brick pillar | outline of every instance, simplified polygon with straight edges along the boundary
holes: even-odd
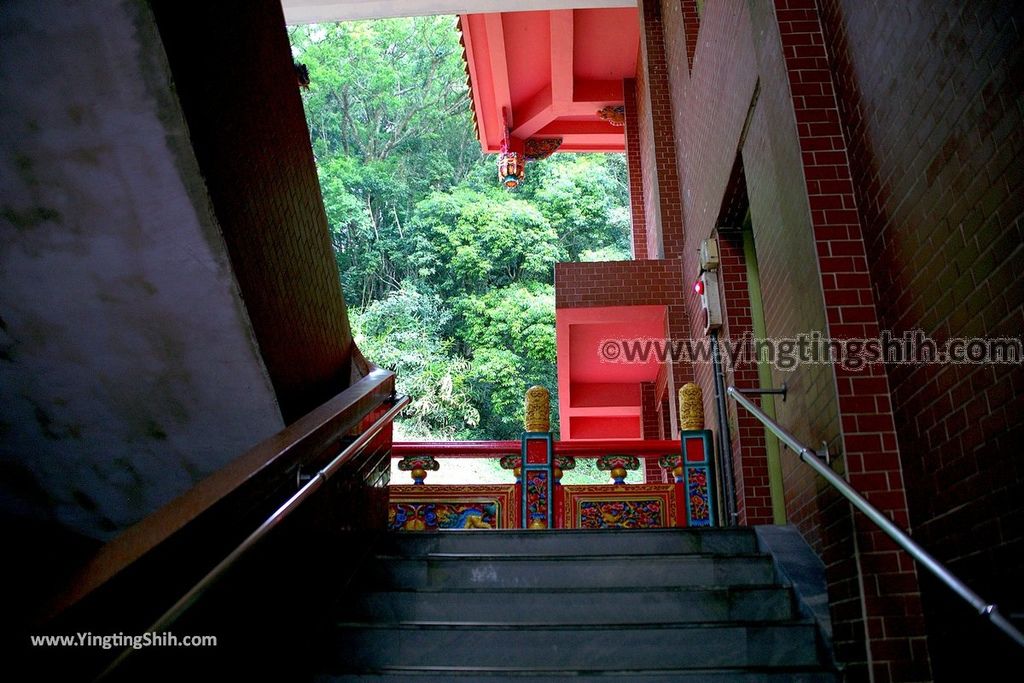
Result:
[[[775,7],[796,120],[830,338],[878,338],[880,328],[871,286],[860,216],[857,208],[832,75],[826,53],[823,32],[814,0],[776,0]],[[891,681],[923,681],[931,678],[915,562],[861,515],[855,512],[856,563],[860,576],[861,627],[866,635],[865,665],[851,667],[852,678],[884,683]],[[887,377],[883,365],[870,365],[857,372],[835,365],[846,475],[850,483],[905,530],[910,526]]]
[[[626,155],[629,178],[633,247],[634,260],[648,259],[647,238],[643,182],[641,163],[640,138],[636,96],[636,80],[626,78],[623,83],[625,121],[624,126]]]
[[[642,434],[644,439],[661,439],[661,434],[655,382],[642,382],[641,387],[641,404]],[[649,483],[665,483],[665,478],[664,472],[658,464],[658,457],[647,457],[644,462],[645,468],[645,480]]]
[[[672,435],[671,421],[669,405],[670,401],[666,398],[664,396],[660,402],[659,415],[661,421],[659,425],[662,439],[670,439]]]
[[[679,426],[680,422],[678,412],[678,391],[685,383],[694,382],[694,366],[688,362],[682,360],[678,360],[667,364],[668,372],[667,393],[671,432],[664,438],[678,438]],[[682,301],[682,288],[680,294],[680,303],[667,306],[666,337],[673,343],[689,340],[689,326],[686,308]]]
[[[656,394],[656,388],[654,382],[643,382],[641,385],[641,401],[642,431],[643,439],[654,440],[660,439],[660,429],[658,421],[658,410]]]
[[[667,364],[662,364],[655,382],[655,399],[657,403],[659,438],[664,439],[670,439],[672,435],[672,429],[669,393],[671,391],[669,373]]]
[[[664,42],[660,2],[653,0],[639,0],[641,47],[641,59],[637,69],[642,71],[642,88],[638,88],[637,97],[644,100],[637,104],[641,119],[640,142],[642,167],[656,171],[644,175],[645,200],[657,201],[657,212],[651,211],[654,207],[646,206],[647,219],[648,257],[677,258],[683,255],[683,217],[680,187],[675,155],[675,141],[669,79]],[[656,217],[660,215],[660,224],[651,219],[652,215]]]
[[[746,410],[738,410],[735,401],[728,401],[730,424],[736,427],[731,430],[734,477],[739,525],[773,524],[773,518],[768,476],[764,429],[760,422]],[[737,344],[747,335],[754,336],[742,233],[738,231],[718,232],[720,260],[719,275],[722,294],[724,324],[722,337],[729,346]],[[745,356],[751,360],[745,362],[738,360],[731,368],[732,384],[738,388],[757,388],[760,383],[757,365],[751,356]],[[759,397],[752,397],[756,404],[760,404]]]
[[[693,66],[698,37],[700,20],[697,5],[697,0],[680,0],[683,18],[683,23],[685,34],[687,63],[690,71],[692,73]]]
[[[643,459],[645,479],[645,483],[666,483],[665,478],[665,472],[658,463],[658,456],[649,456]]]

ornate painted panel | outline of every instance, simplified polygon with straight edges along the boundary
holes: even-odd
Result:
[[[563,518],[566,528],[602,529],[615,528],[653,528],[675,526],[677,521],[676,490],[675,484],[640,484],[623,486],[593,485],[569,485],[563,487]]]
[[[430,531],[464,529],[507,529],[516,527],[516,488],[514,484],[504,485],[470,485],[464,486],[442,485],[411,485],[389,487],[388,529],[394,531]]]
[[[709,527],[715,525],[714,494],[714,486],[712,465],[713,449],[711,430],[685,430],[681,432],[682,468],[682,482],[686,489],[686,525],[693,527]]]
[[[708,466],[692,466],[686,468],[687,508],[689,526],[699,527],[704,526],[711,526],[712,522],[710,505],[709,480]]]
[[[526,494],[527,516],[528,523],[538,524],[542,522],[543,528],[547,526],[548,488],[548,472],[540,470],[527,470],[526,485]]]

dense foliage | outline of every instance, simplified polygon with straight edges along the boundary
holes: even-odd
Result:
[[[626,168],[621,155],[559,155],[527,165],[527,182],[512,194],[497,184],[494,158],[482,155],[473,128],[459,40],[450,16],[298,27],[290,31],[296,60],[307,66],[312,84],[303,96],[334,247],[357,342],[368,358],[398,372],[400,390],[415,399],[400,426],[406,438],[516,439],[521,431],[522,396],[529,385],[547,385],[556,404],[553,266],[557,261],[629,258]]]

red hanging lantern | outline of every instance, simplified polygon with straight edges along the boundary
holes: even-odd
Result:
[[[509,133],[507,112],[503,112],[505,123],[504,133],[502,139],[501,151],[497,159],[499,181],[507,189],[515,189],[525,179],[525,167],[526,163],[524,141],[513,138]]]
[[[498,157],[498,174],[499,180],[506,189],[515,189],[521,183],[525,176],[525,163],[522,155],[516,152],[506,151],[502,151]]]

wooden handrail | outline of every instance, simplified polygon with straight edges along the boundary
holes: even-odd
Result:
[[[39,620],[45,622],[66,611],[189,527],[201,524],[204,517],[216,516],[225,506],[243,509],[254,506],[254,501],[272,494],[295,480],[295,470],[300,467],[313,469],[334,444],[339,443],[394,393],[394,373],[371,366],[366,375],[328,401],[279,432],[251,448],[235,460],[153,514],[136,524],[102,547],[76,576],[66,590],[53,601]]]
[[[307,500],[311,498],[335,474],[348,462],[359,455],[383,429],[390,426],[395,417],[409,402],[409,397],[399,397],[394,404],[365,431],[337,455],[323,468],[313,476],[292,496],[266,519],[221,561],[183,595],[144,631],[148,633],[163,633],[173,624],[209,590],[218,582],[222,580],[235,565],[276,527],[281,524]],[[96,680],[104,680],[118,669],[137,650],[127,646]]]

